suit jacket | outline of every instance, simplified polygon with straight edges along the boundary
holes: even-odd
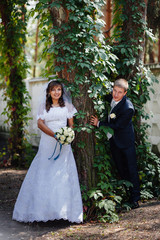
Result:
[[[132,122],[132,117],[134,113],[134,109],[133,105],[129,99],[125,96],[124,96],[120,102],[112,109],[113,110],[110,112],[115,114],[115,118],[110,118],[110,121],[108,121],[108,113],[105,121],[100,121],[99,126],[107,126],[113,129],[114,131],[113,139],[118,148],[127,148],[131,146],[135,141],[134,134],[134,130]],[[111,102],[112,98],[112,95],[108,95],[110,96],[107,96],[107,101],[110,102]]]

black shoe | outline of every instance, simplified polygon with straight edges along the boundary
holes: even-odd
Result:
[[[138,201],[134,201],[136,202],[132,202],[131,208],[134,209],[139,208],[140,207]]]

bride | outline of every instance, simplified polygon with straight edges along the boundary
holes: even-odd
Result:
[[[67,125],[73,128],[73,117],[76,112],[76,110],[70,102],[65,101],[65,95],[63,85],[58,81],[52,80],[47,84],[45,104],[42,104],[39,110],[37,118],[38,126],[42,132],[38,151],[29,169],[21,187],[13,212],[13,220],[24,222],[28,222],[41,221],[45,222],[50,220],[61,219],[67,220],[73,222],[79,223],[83,221],[83,215],[82,202],[77,171],[74,157],[72,152],[71,145],[63,145],[59,156],[57,160],[52,159],[48,160],[52,154],[55,148],[57,142],[55,132],[59,129]],[[61,150],[57,147],[57,153]]]

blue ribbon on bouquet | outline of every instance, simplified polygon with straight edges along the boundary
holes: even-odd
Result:
[[[53,159],[52,158],[55,160],[57,160],[59,157],[61,152],[62,146],[62,144],[61,143],[57,141],[56,144],[55,148],[54,149],[53,154],[51,155],[52,156],[47,159],[49,160]],[[56,151],[58,143],[59,143],[60,149],[59,150],[59,154],[55,157],[53,158],[53,157]],[[55,136],[56,138],[56,135]]]

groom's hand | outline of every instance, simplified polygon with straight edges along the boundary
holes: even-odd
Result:
[[[93,116],[92,114],[90,121],[91,126],[92,125],[97,126],[97,125],[99,121],[97,116]]]

